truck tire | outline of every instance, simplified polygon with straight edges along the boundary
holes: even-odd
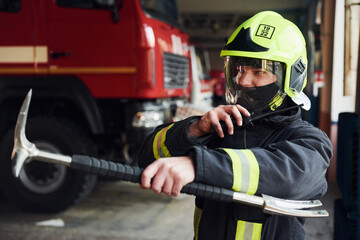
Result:
[[[89,195],[96,183],[97,179],[95,175],[88,174],[72,170],[64,166],[40,162],[35,160],[25,164],[20,174],[19,178],[15,178],[12,173],[12,165],[10,157],[12,153],[14,129],[10,129],[3,139],[0,144],[0,184],[6,196],[19,207],[25,210],[49,213],[56,213],[82,201]],[[68,121],[45,116],[43,117],[38,117],[28,120],[26,128],[26,137],[40,149],[56,153],[61,153],[67,155],[79,154],[92,155],[94,150],[93,144],[86,135],[75,125]]]

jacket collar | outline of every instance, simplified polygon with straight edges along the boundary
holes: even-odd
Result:
[[[272,127],[273,128],[280,128],[285,126],[300,119],[301,119],[301,107],[296,105],[294,106],[293,106],[272,112],[267,113],[253,116],[247,120],[246,126],[257,125],[267,125]]]

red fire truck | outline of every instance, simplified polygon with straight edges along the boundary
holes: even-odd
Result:
[[[10,155],[13,142],[13,133],[17,115],[21,104],[27,92],[32,88],[33,94],[26,131],[29,139],[36,143],[37,147],[52,152],[67,154],[83,154],[95,156],[105,159],[133,164],[133,156],[144,138],[155,126],[171,120],[177,108],[186,102],[190,94],[190,61],[189,38],[178,26],[178,15],[176,0],[85,0],[77,1],[69,0],[0,0],[0,142],[0,184],[6,196],[14,202],[26,209],[48,212],[60,211],[86,198],[96,182],[95,176],[72,171],[57,165],[41,163],[35,160],[28,163],[17,180],[12,176]]]

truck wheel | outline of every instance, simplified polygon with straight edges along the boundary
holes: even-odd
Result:
[[[84,200],[90,193],[97,181],[97,177],[93,175],[71,170],[64,166],[40,162],[35,160],[25,164],[20,174],[19,178],[15,178],[12,173],[12,165],[10,157],[12,153],[14,129],[11,129],[4,137],[0,144],[0,184],[5,194],[11,202],[26,210],[41,212],[53,213],[58,212]],[[38,117],[28,120],[26,128],[26,137],[40,149],[55,153],[60,153],[68,155],[78,154],[93,155],[94,147],[92,143],[80,129],[70,122],[50,117]]]

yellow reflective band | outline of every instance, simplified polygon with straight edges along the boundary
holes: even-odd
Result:
[[[223,149],[230,157],[232,161],[233,177],[233,184],[232,189],[235,191],[239,191],[241,190],[242,176],[242,166],[241,161],[239,157],[233,149]]]
[[[174,123],[164,128],[158,132],[155,136],[153,143],[153,152],[155,159],[158,159],[164,157],[171,157],[170,153],[165,144],[164,145],[166,138],[166,132],[172,127]]]
[[[251,150],[240,150],[243,152],[247,159],[250,167],[250,173],[249,184],[248,189],[246,193],[249,194],[254,195],[256,192],[258,187],[259,179],[259,173],[260,175],[259,166],[255,156]]]
[[[245,150],[223,149],[230,157],[232,161],[233,175],[233,184],[232,188],[234,191],[238,191],[253,195],[255,194],[258,186],[259,178],[259,167],[255,156],[251,150],[243,149]]]
[[[237,223],[237,228],[236,233],[235,240],[260,240],[261,238],[261,236],[262,224],[258,223],[253,223],[239,220]]]
[[[195,235],[194,239],[197,240],[198,240],[198,231],[201,218],[202,214],[202,209],[199,208],[195,206],[194,219],[193,223],[194,227],[194,237]]]

